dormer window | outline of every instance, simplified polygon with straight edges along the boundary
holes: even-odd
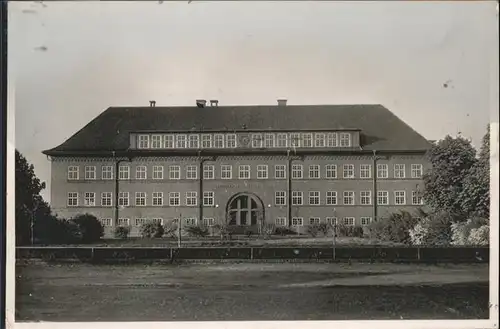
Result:
[[[226,147],[229,148],[236,148],[237,145],[236,144],[237,137],[236,134],[228,134],[226,137]]]
[[[327,147],[337,147],[337,133],[328,133],[327,136]]]
[[[191,135],[189,135],[189,148],[199,149],[199,135],[195,134]]]
[[[277,147],[281,148],[285,148],[289,145],[287,145],[288,135],[285,133],[280,133],[278,134],[277,135]]]
[[[262,146],[262,134],[252,134],[252,147],[255,148],[261,148]]]
[[[309,148],[313,146],[312,138],[312,134],[310,133],[306,133],[302,135],[302,139],[303,147],[305,147]]]
[[[212,136],[208,134],[202,134],[201,137],[202,144],[202,148],[205,149],[212,148]]]
[[[151,138],[151,148],[155,148],[155,149],[163,147],[162,146],[162,135],[152,135]]]
[[[341,133],[340,136],[340,146],[343,147],[350,147],[351,145],[351,134],[347,133]]]
[[[170,149],[174,148],[174,135],[164,135],[163,143],[163,147],[169,149]]]
[[[264,136],[264,147],[267,148],[273,148],[275,143],[275,135],[271,133],[266,133]]]
[[[145,149],[149,148],[149,135],[139,135],[138,138],[138,148],[141,149]]]
[[[177,135],[176,138],[176,147],[179,148],[186,148],[186,135]]]
[[[217,148],[224,148],[224,135],[222,134],[215,134],[214,137],[214,147]]]
[[[291,147],[301,147],[301,138],[300,133],[291,133],[290,136],[290,143]]]
[[[325,147],[325,134],[323,133],[316,133],[315,136],[315,147]]]

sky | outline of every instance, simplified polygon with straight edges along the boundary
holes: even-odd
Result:
[[[15,146],[34,165],[37,176],[50,187],[50,162],[42,151],[59,145],[110,106],[149,106],[149,100],[156,100],[156,106],[194,105],[196,99],[219,99],[219,105],[275,104],[278,98],[287,98],[289,104],[382,104],[428,139],[436,140],[460,133],[478,145],[490,120],[498,121],[498,113],[491,110],[498,83],[494,85],[498,64],[497,11],[495,2],[310,2],[212,2],[195,0],[171,2],[9,2],[9,79],[14,88],[15,108]],[[51,200],[47,189],[43,197]]]

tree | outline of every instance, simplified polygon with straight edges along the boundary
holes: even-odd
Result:
[[[463,182],[463,188],[459,198],[461,206],[466,214],[480,217],[489,218],[490,198],[490,128],[488,124],[487,131],[482,140],[482,144],[480,149],[479,156],[475,164],[469,169],[466,177]]]
[[[16,245],[20,245],[29,243],[31,238],[31,226],[32,220],[46,216],[50,216],[50,208],[40,195],[40,193],[45,187],[45,183],[40,181],[35,174],[33,165],[28,163],[25,157],[17,150],[15,152],[15,176],[16,180],[15,193],[16,236]]]
[[[104,229],[102,224],[94,215],[88,214],[83,214],[75,216],[72,220],[78,227],[81,234],[81,242],[86,243],[90,243],[98,241],[103,237],[104,233]]]
[[[431,147],[427,154],[428,159],[432,165],[432,169],[423,176],[425,188],[424,193],[424,198],[428,204],[436,210],[445,211],[455,217],[465,217],[465,210],[462,205],[461,198],[464,194],[464,184],[471,169],[477,163],[476,152],[470,141],[460,136],[455,138],[447,136]]]

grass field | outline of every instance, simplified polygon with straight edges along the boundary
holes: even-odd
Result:
[[[61,264],[28,263],[16,266],[16,321],[114,321],[269,320],[424,319],[471,319],[488,318],[488,264],[439,266],[380,264],[358,264],[350,265],[328,264],[238,264],[120,265]]]

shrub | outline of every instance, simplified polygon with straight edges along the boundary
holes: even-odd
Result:
[[[94,242],[99,241],[104,234],[104,229],[102,223],[94,216],[90,214],[81,214],[83,215],[78,215],[71,220],[77,225],[81,235],[81,243],[90,243]]]
[[[363,237],[363,228],[358,226],[352,226],[341,224],[340,224],[336,226],[336,236],[339,237]]]
[[[219,236],[220,236],[220,240],[229,239],[231,238],[232,233],[230,230],[228,225],[226,224],[217,224],[213,226],[213,227],[216,232],[218,232]]]
[[[266,238],[270,236],[275,233],[276,228],[275,225],[271,224],[264,224],[262,228],[262,233],[265,238]]]
[[[173,223],[167,223],[163,228],[164,232],[163,235],[170,238],[174,238],[177,236],[178,232],[178,228],[177,224]]]
[[[77,224],[70,220],[59,218],[51,215],[50,217],[46,217],[42,219],[38,219],[35,223],[35,236],[40,244],[70,244],[79,243],[81,240],[81,233]]]
[[[130,228],[126,226],[120,226],[115,228],[114,233],[115,238],[122,239],[124,239],[128,238],[130,232]]]
[[[411,244],[410,229],[414,228],[418,221],[418,219],[405,210],[400,212],[391,214],[388,218],[378,220],[371,223],[367,228],[365,233],[371,238],[385,241],[389,241],[397,243]]]
[[[484,225],[488,225],[488,220],[483,218],[476,217],[468,219],[466,222],[456,222],[451,224],[451,229],[452,239],[451,244],[456,245],[469,245],[469,238],[470,234],[473,229],[477,229]]]
[[[414,245],[434,245],[441,246],[450,244],[451,240],[451,224],[454,220],[450,214],[443,212],[438,212],[430,215],[419,222],[412,228],[409,231],[411,243]]]
[[[331,227],[328,224],[324,223],[320,223],[318,226],[318,232],[324,235],[325,236],[327,236],[330,231]]]
[[[252,230],[248,229],[247,229],[244,231],[244,235],[248,238],[250,238],[252,236],[253,232]]]
[[[156,222],[155,227],[155,231],[153,235],[154,238],[160,238],[164,236],[165,230],[163,226],[160,222]]]
[[[307,228],[307,232],[310,236],[315,237],[318,235],[319,231],[318,225],[309,225]]]
[[[150,238],[155,234],[156,228],[156,224],[152,222],[146,222],[142,224],[140,229],[140,233],[143,238]]]
[[[471,230],[467,243],[471,245],[479,245],[484,246],[489,245],[489,225],[483,225],[482,227],[476,228],[471,229]]]
[[[195,225],[191,226],[187,226],[185,229],[185,230],[188,234],[189,235],[195,237],[205,237],[209,235],[209,231],[207,227],[198,225]]]

